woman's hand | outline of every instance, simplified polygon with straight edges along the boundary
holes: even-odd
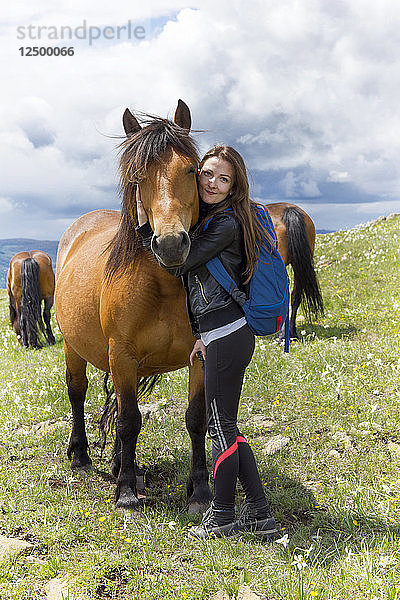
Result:
[[[136,186],[136,198],[137,210],[138,226],[142,226],[143,225],[148,221],[148,217],[146,212],[143,206],[140,195],[140,191],[139,186]]]
[[[193,361],[196,356],[198,352],[201,352],[204,360],[206,356],[206,348],[202,341],[200,339],[198,340],[197,340],[190,355],[190,365],[194,366],[193,365]]]

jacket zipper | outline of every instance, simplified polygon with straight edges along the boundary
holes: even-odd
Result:
[[[201,283],[200,279],[196,273],[195,278],[195,279],[199,285],[201,292],[203,298],[207,305],[209,302],[205,295],[202,283]]]

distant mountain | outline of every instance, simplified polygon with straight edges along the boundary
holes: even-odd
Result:
[[[319,234],[323,234],[334,233],[335,231],[336,230],[331,230],[319,229],[321,230],[316,230],[316,233]]]
[[[55,270],[58,241],[46,240],[39,240],[19,238],[12,238],[10,239],[0,239],[0,287],[6,288],[6,275],[8,270],[10,259],[17,253],[23,251],[42,250],[51,256],[54,271]],[[323,234],[333,232],[330,230],[317,230],[317,233]]]
[[[17,253],[22,251],[41,250],[45,252],[52,258],[53,268],[55,271],[56,257],[58,245],[59,241],[26,239],[22,238],[13,238],[11,239],[0,239],[0,285],[2,288],[6,288],[6,277],[11,258]]]

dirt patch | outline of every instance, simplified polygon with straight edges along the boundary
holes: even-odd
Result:
[[[60,479],[53,478],[49,478],[48,481],[49,486],[54,489],[59,489],[72,488],[76,489],[82,486],[83,480],[75,480],[68,482],[64,480]]]
[[[226,591],[219,591],[212,595],[209,600],[279,600],[275,597],[268,597],[252,590],[248,586],[244,585],[239,587],[238,591],[238,595],[233,597],[229,596]]]
[[[34,435],[41,435],[48,432],[58,428],[63,428],[68,426],[68,422],[65,420],[50,419],[45,421],[39,422],[29,426],[22,425],[16,428],[15,431],[17,434]]]
[[[114,568],[104,572],[102,580],[97,587],[95,593],[97,598],[104,600],[113,598],[117,598],[116,593],[120,590],[122,593],[125,588],[128,581],[128,576],[129,574],[127,570],[123,568]]]
[[[268,417],[263,414],[255,414],[245,420],[240,421],[242,422],[251,425],[258,429],[263,430],[271,429],[275,425],[275,421]]]

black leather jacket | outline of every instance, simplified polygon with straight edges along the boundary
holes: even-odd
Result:
[[[244,266],[243,237],[241,226],[236,219],[232,212],[224,212],[213,216],[206,230],[196,230],[191,236],[191,245],[189,253],[184,265],[178,268],[168,268],[161,264],[168,272],[175,276],[181,276],[186,290],[188,311],[193,332],[196,337],[200,337],[200,333],[220,327],[241,318],[244,314],[241,308],[213,277],[204,264],[215,256],[219,257],[228,272],[241,289],[241,279]],[[143,244],[150,251],[153,232],[148,222],[136,230],[142,238]]]

